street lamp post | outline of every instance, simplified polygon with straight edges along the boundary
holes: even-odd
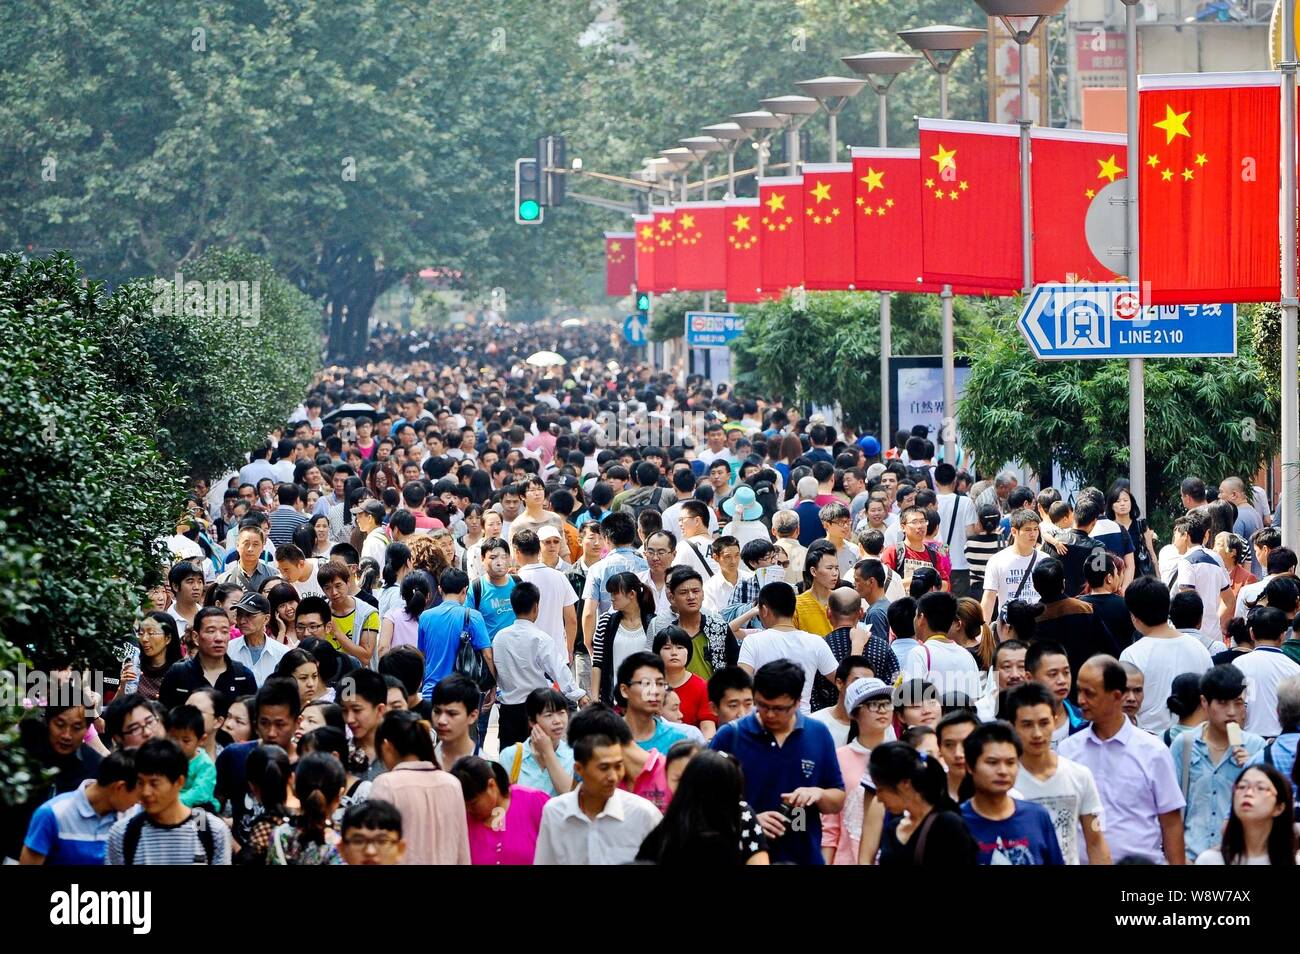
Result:
[[[680,172],[682,176],[680,186],[680,201],[686,201],[688,197],[688,186],[689,168],[697,159],[695,152],[683,146],[661,150],[659,154],[662,159],[669,163],[670,173]]]
[[[837,117],[849,100],[859,92],[866,84],[865,80],[831,76],[824,76],[816,79],[796,82],[796,86],[805,94],[817,100],[828,116],[829,162],[833,163],[838,161]]]
[[[720,141],[727,156],[728,177],[727,184],[727,189],[724,199],[729,200],[735,198],[735,153],[741,142],[750,139],[753,134],[752,130],[742,126],[736,122],[724,122],[703,127],[702,132],[715,138]]]
[[[1300,335],[1297,328],[1297,176],[1296,172],[1297,80],[1297,56],[1295,32],[1296,0],[1283,0],[1281,24],[1283,55],[1279,65],[1282,72],[1281,158],[1282,178],[1281,372],[1281,449],[1283,468],[1280,507],[1284,545],[1294,549],[1300,541],[1300,496],[1295,469],[1300,458],[1300,395],[1298,391],[1297,348]]]
[[[919,55],[879,51],[843,57],[842,62],[857,73],[863,76],[876,94],[878,102],[878,143],[881,149],[888,146],[888,118],[887,101],[889,89],[900,75],[921,59]],[[880,307],[879,329],[880,343],[880,390],[881,414],[880,441],[882,450],[890,439],[890,411],[891,395],[889,362],[892,352],[892,328],[891,295],[882,291],[879,295]]]
[[[743,113],[733,114],[730,118],[743,128],[750,130],[753,137],[753,142],[757,155],[757,174],[759,178],[764,177],[770,142],[776,130],[783,128],[789,120],[789,116],[780,115],[764,110]]]
[[[723,143],[715,136],[696,136],[679,139],[680,144],[690,150],[701,163],[702,171],[702,199],[708,200],[708,155],[723,150]]]
[[[760,100],[760,104],[766,110],[776,115],[788,117],[786,133],[787,137],[787,174],[793,176],[799,174],[800,161],[799,138],[798,134],[800,129],[810,116],[818,111],[820,107],[817,100],[809,96],[787,95]]]
[[[983,29],[943,25],[900,31],[898,35],[912,48],[922,54],[939,76],[941,118],[948,119],[947,85],[948,76],[958,56],[984,39],[987,31]],[[951,285],[945,284],[940,291],[942,319],[944,419],[942,436],[945,461],[956,465],[955,402],[955,355],[953,309],[953,293]]]

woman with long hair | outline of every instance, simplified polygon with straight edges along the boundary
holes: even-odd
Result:
[[[744,800],[744,778],[739,762],[728,753],[706,750],[698,753],[687,763],[661,823],[644,839],[636,859],[662,865],[696,865],[705,867],[769,864],[767,844],[754,811]]]
[[[1220,532],[1213,539],[1213,551],[1220,557],[1229,576],[1231,596],[1227,605],[1235,607],[1238,595],[1243,587],[1257,582],[1257,578],[1251,571],[1251,552],[1250,545],[1243,537],[1231,532]],[[1222,628],[1226,634],[1226,625]]]
[[[1238,776],[1234,786],[1231,813],[1225,825],[1221,847],[1204,850],[1196,859],[1196,865],[1258,865],[1295,866],[1297,862],[1297,844],[1294,826],[1294,806],[1291,782],[1275,768],[1266,764],[1248,766]]]
[[[476,865],[533,865],[543,809],[550,796],[546,792],[511,784],[508,771],[500,763],[475,756],[465,756],[456,761],[449,771],[460,783],[466,811],[471,862]]]
[[[283,582],[279,582],[266,594],[271,608],[271,613],[268,630],[269,635],[281,643],[291,647],[296,646],[298,641],[295,628],[296,608],[301,599],[300,595],[293,585]]]
[[[151,700],[158,698],[162,680],[170,666],[182,658],[182,646],[175,618],[168,613],[150,610],[138,623],[136,632],[139,645],[139,659],[128,658],[123,664],[120,677],[121,695],[137,692]]]
[[[491,477],[488,471],[477,467],[470,475],[468,485],[473,503],[481,508],[486,507],[492,496],[492,488]]]
[[[1129,534],[1134,550],[1135,576],[1148,576],[1157,574],[1158,560],[1154,545],[1154,534],[1132,497],[1128,480],[1121,478],[1112,484],[1106,496],[1106,515]]]
[[[304,708],[318,701],[330,701],[332,691],[322,677],[321,667],[316,657],[301,647],[297,647],[286,653],[279,661],[274,672],[274,676],[292,678],[297,683],[300,697],[300,707]]]
[[[310,529],[312,536],[312,546],[309,552],[311,556],[320,559],[328,559],[333,542],[330,538],[330,528],[328,514],[320,513],[312,516],[306,525]]]
[[[401,603],[392,607],[382,619],[376,659],[380,658],[397,646],[409,645],[418,647],[419,616],[430,606],[432,594],[428,576],[423,570],[409,573],[402,581],[400,588]]]
[[[413,567],[411,550],[405,542],[390,542],[385,549],[384,565],[381,570],[382,587],[378,594],[378,608],[381,618],[395,607],[401,605],[400,584]]]
[[[781,437],[779,444],[774,440],[770,446],[777,448],[776,453],[772,455],[774,460],[773,468],[781,475],[783,485],[786,490],[785,499],[790,499],[792,495],[791,491],[794,486],[791,475],[797,461],[803,454],[803,446],[798,436],[791,434],[787,434]]]
[[[654,593],[632,572],[622,572],[614,575],[606,582],[606,589],[611,598],[612,609],[600,617],[593,635],[592,654],[591,694],[612,707],[615,703],[614,692],[615,675],[623,660],[634,652],[644,651],[647,642],[646,630],[655,614]]]
[[[794,622],[795,628],[823,637],[833,631],[828,614],[828,605],[831,592],[840,584],[839,558],[835,546],[826,539],[814,541],[807,549],[803,571],[804,589],[796,599]]]
[[[970,597],[963,597],[958,600],[958,618],[954,641],[970,651],[982,671],[986,671],[992,666],[994,652],[996,645],[993,634],[985,619],[979,601]]]
[[[334,755],[314,751],[298,760],[293,779],[293,788],[301,807],[300,815],[276,828],[269,853],[269,863],[273,865],[340,865],[344,863],[338,851],[339,833],[333,829],[332,820],[346,785],[346,774],[342,765]]]
[[[403,864],[471,864],[466,810],[460,784],[453,775],[439,770],[434,754],[431,725],[413,711],[389,711],[376,731],[375,746],[388,770],[373,781],[370,798],[394,803],[402,814],[404,839],[409,847]]]
[[[244,813],[236,823],[232,833],[236,850],[233,859],[240,864],[254,865],[267,863],[269,849],[276,830],[292,818],[300,806],[289,788],[292,771],[287,751],[278,745],[259,745],[250,752],[246,761],[245,773],[249,795],[258,806],[258,810]]]
[[[462,556],[459,568],[465,571],[469,552],[480,546],[484,539],[483,510],[479,504],[472,504],[467,508],[462,516],[465,526],[465,530],[459,541],[462,548]]]
[[[947,775],[938,758],[922,753],[903,742],[888,742],[874,749],[869,760],[869,774],[878,798],[888,813],[880,845],[879,864],[883,867],[973,867],[977,864],[978,849],[948,792]],[[862,864],[870,864],[874,859],[859,859]]]

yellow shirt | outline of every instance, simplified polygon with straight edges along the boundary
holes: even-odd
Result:
[[[811,588],[797,597],[793,625],[799,629],[823,637],[829,635],[833,630],[828,615],[827,610],[820,605]]]

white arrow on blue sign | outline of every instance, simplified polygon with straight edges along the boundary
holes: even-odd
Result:
[[[1231,356],[1236,354],[1236,310],[1233,304],[1142,306],[1135,284],[1044,284],[1036,286],[1025,302],[1017,324],[1037,357],[1046,360],[1125,358],[1157,358]]]
[[[631,314],[626,317],[623,324],[623,333],[626,341],[632,346],[644,346],[647,342],[647,321],[639,314]]]

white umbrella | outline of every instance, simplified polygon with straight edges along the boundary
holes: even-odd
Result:
[[[540,351],[531,355],[525,359],[527,364],[537,367],[547,367],[560,366],[567,363],[566,359],[557,353],[552,351]]]
[[[565,328],[582,326],[582,319],[576,317],[563,320],[561,323],[561,327]]]

